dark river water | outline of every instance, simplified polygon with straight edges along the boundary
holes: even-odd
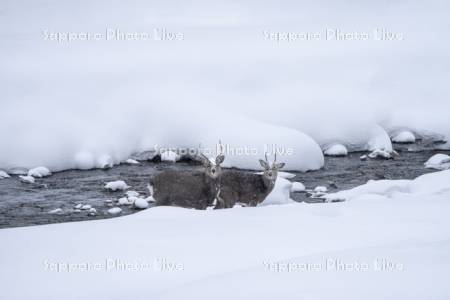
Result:
[[[104,189],[104,184],[109,181],[124,180],[134,190],[145,196],[149,194],[147,187],[150,176],[158,170],[169,168],[184,170],[200,168],[196,163],[188,162],[169,163],[165,162],[142,162],[138,165],[121,165],[108,169],[99,169],[83,171],[79,170],[71,170],[55,173],[48,177],[36,180],[36,184],[22,183],[17,176],[0,180],[0,228],[97,219],[116,217],[108,212],[112,205],[108,200],[116,201],[126,193],[121,191],[111,192]],[[293,172],[296,176],[292,181],[300,181],[309,189],[322,185],[328,187],[330,193],[366,183],[369,179],[412,179],[420,175],[434,171],[429,169],[425,169],[423,163],[435,154],[447,152],[428,149],[418,149],[421,151],[405,151],[409,147],[396,145],[400,153],[400,157],[394,160],[369,159],[364,161],[359,158],[365,153],[351,153],[345,157],[326,157],[325,167],[320,170],[303,173]],[[73,208],[79,203],[92,205],[98,212],[94,215],[89,215],[88,211],[77,211]],[[293,193],[292,198],[297,201],[321,202],[310,198],[306,193]],[[122,210],[121,215],[131,214],[138,211],[131,206],[121,206]],[[61,207],[61,212],[57,214],[49,214],[48,212]]]

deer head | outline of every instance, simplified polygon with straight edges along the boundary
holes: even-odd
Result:
[[[205,168],[205,170],[206,174],[212,178],[216,178],[220,175],[222,170],[221,165],[224,161],[225,157],[223,153],[224,148],[220,140],[218,146],[216,156],[214,160],[210,160],[207,156],[200,152],[200,154],[202,158],[202,162]]]
[[[275,184],[276,178],[277,180],[278,170],[284,167],[286,163],[277,163],[276,160],[276,152],[275,150],[274,160],[271,166],[270,164],[267,157],[267,151],[265,154],[265,160],[260,159],[259,161],[264,170],[263,173],[264,178],[269,181],[270,184]]]

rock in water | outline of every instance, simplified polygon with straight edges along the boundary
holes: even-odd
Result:
[[[137,198],[134,202],[134,206],[137,208],[141,209],[145,209],[148,208],[149,204],[148,203],[145,199],[141,198]]]
[[[294,182],[292,183],[291,192],[304,192],[305,190],[305,186],[300,182]]]
[[[168,150],[161,153],[161,161],[175,162],[179,160],[180,158],[178,154],[170,150]]]
[[[129,188],[129,187],[124,181],[120,180],[117,181],[109,182],[105,184],[105,189],[107,189],[113,191],[125,190]]]
[[[26,176],[20,175],[19,178],[20,178],[22,182],[27,183],[35,183],[35,178],[31,176]]]
[[[10,175],[5,172],[6,171],[0,170],[0,179],[7,178],[11,177],[10,176]]]
[[[48,212],[50,214],[59,214],[63,212],[64,211],[60,208],[55,208],[57,209],[54,209]]]
[[[373,159],[378,158],[387,159],[391,159],[392,157],[390,153],[384,150],[380,149],[377,149],[373,151],[368,155],[368,157]]]
[[[426,168],[436,169],[439,170],[443,170],[450,169],[450,156],[443,154],[435,154],[424,164]]]
[[[51,175],[51,173],[49,169],[41,166],[42,167],[37,167],[29,170],[28,172],[28,176],[39,177],[39,178],[44,177]]]
[[[417,140],[416,139],[413,133],[409,131],[401,131],[392,138],[392,141],[396,143],[413,143]]]
[[[319,193],[326,193],[328,189],[324,186],[317,186],[314,190],[314,192]]]
[[[136,160],[129,158],[131,159],[127,159],[125,162],[125,163],[130,164],[138,164],[140,163]]]
[[[118,207],[112,207],[114,208],[110,208],[108,211],[108,213],[114,215],[118,214],[122,212],[122,209]]]
[[[324,153],[325,155],[332,156],[345,156],[348,154],[348,150],[347,149],[344,145],[340,144],[335,144],[325,150]]]

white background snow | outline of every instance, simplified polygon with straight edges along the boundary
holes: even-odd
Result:
[[[132,153],[159,147],[211,147],[220,139],[231,145],[259,148],[259,154],[250,158],[227,156],[227,165],[257,168],[263,145],[275,143],[284,147],[294,147],[294,154],[285,159],[289,169],[317,169],[323,162],[318,146],[339,142],[352,149],[391,148],[387,132],[394,128],[406,128],[424,134],[450,136],[448,69],[448,4],[443,1],[422,1],[333,3],[329,1],[279,3],[275,1],[238,3],[198,1],[190,3],[130,1],[126,3],[103,1],[5,1],[0,4],[1,21],[0,34],[2,41],[0,65],[1,90],[0,105],[0,169],[46,167],[52,171],[70,168],[106,167],[127,159]],[[403,39],[394,41],[338,41],[332,40],[280,42],[267,39],[263,32],[323,33],[327,29],[337,29],[343,32],[371,32],[377,28],[400,34]],[[175,41],[122,41],[112,40],[59,42],[46,39],[45,32],[74,32],[105,33],[107,28],[130,32],[147,32],[153,36],[155,29],[182,34],[183,39]]]

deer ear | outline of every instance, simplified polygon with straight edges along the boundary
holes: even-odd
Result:
[[[267,162],[261,159],[259,161],[261,166],[265,169],[267,169],[265,170],[269,169],[269,166]]]
[[[283,168],[285,165],[285,163],[278,163],[277,165],[276,163],[276,168],[279,169]]]
[[[217,155],[215,162],[217,167],[219,165],[224,162],[225,157],[224,155],[220,155],[218,157]]]

